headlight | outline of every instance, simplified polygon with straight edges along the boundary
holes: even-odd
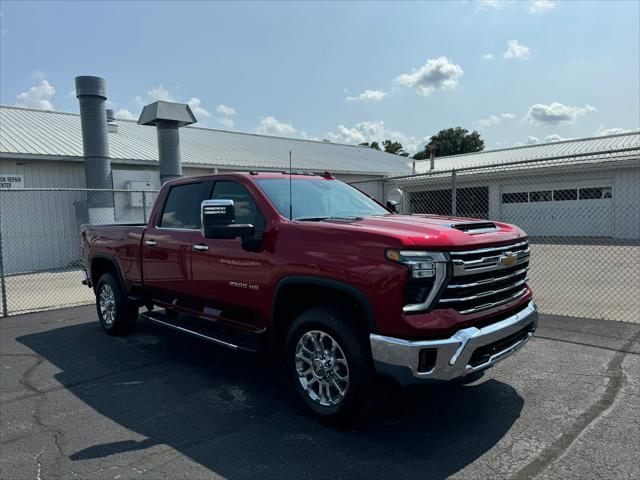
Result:
[[[385,253],[387,259],[406,266],[409,270],[411,279],[406,288],[415,288],[414,282],[419,282],[418,298],[405,299],[404,312],[419,312],[428,310],[434,302],[447,276],[447,266],[448,258],[446,254],[439,252],[387,249]]]

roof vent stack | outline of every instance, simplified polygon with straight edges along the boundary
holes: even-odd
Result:
[[[434,145],[431,145],[430,148],[430,170],[433,170],[435,167],[435,160],[436,154],[435,156],[436,148]]]
[[[112,109],[106,109],[107,125],[107,129],[108,133],[118,133],[118,125],[115,120],[116,120],[115,117],[114,113]]]
[[[182,177],[182,171],[180,151],[180,145],[179,128],[198,122],[188,105],[162,101],[157,101],[144,107],[137,124],[142,125],[156,126],[159,155],[159,161],[160,179],[162,184],[174,179]]]
[[[86,189],[113,189],[111,166],[109,158],[109,147],[107,134],[106,95],[106,83],[103,78],[91,76],[79,76],[75,78],[76,92],[80,108],[84,158]],[[114,221],[114,201],[112,192],[93,192],[87,194],[89,223],[110,223]]]

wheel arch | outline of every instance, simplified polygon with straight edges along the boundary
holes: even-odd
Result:
[[[115,257],[111,256],[111,255],[99,253],[94,255],[91,260],[90,269],[91,281],[95,289],[100,278],[105,273],[114,273],[118,282],[119,282],[122,288],[126,290],[126,286],[120,266]]]
[[[308,308],[325,305],[339,304],[351,309],[356,309],[357,316],[368,332],[376,332],[374,315],[369,301],[362,291],[352,285],[337,280],[312,276],[290,276],[281,279],[277,284],[274,292],[271,315],[272,321],[271,350],[279,354],[288,327],[297,314]],[[309,290],[316,295],[309,296]],[[299,295],[304,289],[304,296]]]

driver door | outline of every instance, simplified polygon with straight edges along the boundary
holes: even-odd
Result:
[[[249,328],[258,328],[260,324],[259,312],[264,311],[265,255],[263,251],[254,252],[243,249],[241,238],[227,239],[206,239],[200,231],[193,233],[192,272],[190,290],[195,297],[200,311],[206,316],[212,319],[221,319],[241,324]],[[251,194],[245,187],[236,181],[224,180],[215,183],[211,197],[212,200],[221,199],[233,200],[237,224],[253,224],[257,235],[263,234],[265,227],[265,221],[263,215]]]

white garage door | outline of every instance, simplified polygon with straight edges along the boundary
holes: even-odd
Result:
[[[501,219],[506,222],[515,224],[521,227],[531,236],[563,236],[610,237],[613,233],[613,192],[611,179],[604,179],[569,183],[554,183],[502,186],[501,191]]]

